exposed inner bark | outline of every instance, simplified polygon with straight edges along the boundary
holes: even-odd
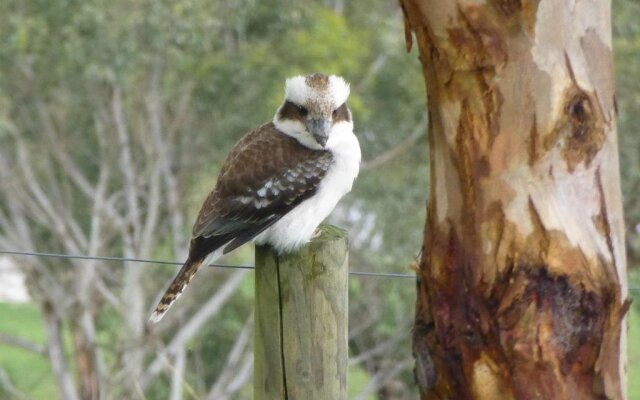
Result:
[[[626,278],[610,46],[609,3],[564,5],[541,1],[489,1],[487,5],[461,1],[402,0],[406,28],[415,32],[428,93],[431,160],[431,187],[418,293],[414,334],[415,373],[423,399],[620,399],[625,397],[623,320],[626,309]],[[406,47],[411,48],[413,38],[408,30]]]

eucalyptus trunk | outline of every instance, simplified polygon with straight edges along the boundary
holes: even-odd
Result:
[[[611,44],[610,1],[502,1],[402,0],[409,50],[415,33],[428,94],[431,187],[419,279],[413,349],[416,360],[416,376],[422,399],[625,399],[625,342],[624,316],[628,307],[622,206],[618,162]]]

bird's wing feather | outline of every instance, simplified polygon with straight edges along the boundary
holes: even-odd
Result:
[[[247,135],[233,148],[224,164],[215,188],[204,203],[193,229],[193,240],[200,238],[199,249],[191,249],[201,252],[214,251],[207,244],[220,243],[220,239],[226,240],[225,253],[230,251],[249,241],[276,222],[289,211],[316,192],[332,161],[332,154],[327,151],[311,150],[301,145],[295,140],[281,133],[271,123],[262,126]]]
[[[188,259],[163,296],[151,317],[154,322],[159,321],[182,292],[209,254],[221,248],[224,254],[249,241],[279,220],[284,215],[316,192],[332,161],[332,154],[326,151],[311,150],[300,145],[295,140],[277,131],[273,124],[266,124],[249,133],[234,146],[224,164],[215,188],[204,202],[193,229]]]

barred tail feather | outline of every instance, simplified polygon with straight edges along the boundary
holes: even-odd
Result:
[[[198,269],[203,263],[204,259],[192,260],[188,259],[173,280],[171,284],[156,307],[149,320],[154,323],[159,322],[170,307],[178,298],[182,293],[184,289],[189,283]]]

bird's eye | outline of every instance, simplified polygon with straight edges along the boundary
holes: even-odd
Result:
[[[298,110],[302,116],[306,116],[308,113],[308,109],[306,107],[298,105]]]
[[[345,107],[345,103],[344,103],[338,107],[333,111],[332,115],[334,119],[338,116],[341,110]]]

